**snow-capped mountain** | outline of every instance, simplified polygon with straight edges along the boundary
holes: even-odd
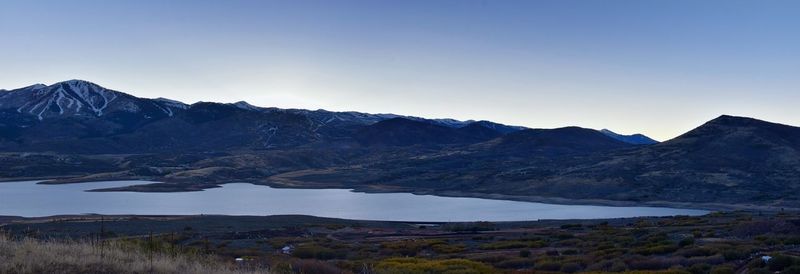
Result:
[[[71,80],[48,85],[39,84],[12,90],[0,91],[0,149],[36,151],[69,151],[85,153],[145,152],[167,150],[220,150],[236,148],[265,149],[299,146],[320,142],[339,141],[349,142],[360,129],[389,119],[402,118],[449,129],[465,129],[458,132],[459,140],[479,140],[521,129],[489,122],[460,121],[452,119],[430,119],[392,114],[373,114],[357,112],[339,112],[324,110],[286,109],[255,106],[243,101],[228,104],[208,102],[200,102],[188,105],[178,101],[163,98],[151,99],[137,97],[82,80]],[[465,136],[471,133],[477,136]]]
[[[50,118],[79,117],[100,117],[110,113],[119,112],[138,114],[147,119],[159,118],[165,116],[173,116],[176,111],[186,109],[187,105],[179,102],[165,99],[147,99],[139,98],[120,92],[108,89],[88,81],[76,80],[71,80],[48,85],[39,84],[0,93],[0,110],[7,110],[12,109],[18,113],[35,116],[39,121]]]
[[[100,117],[113,112],[141,113],[149,119],[164,116],[172,117],[177,112],[189,109],[192,106],[178,101],[162,98],[150,99],[134,97],[125,93],[105,88],[92,82],[80,80],[69,80],[50,85],[38,84],[12,90],[0,90],[0,111],[12,109],[18,113],[34,116],[38,120],[63,117]],[[338,112],[325,110],[285,109],[255,106],[244,101],[239,101],[231,105],[243,110],[270,113],[288,113],[306,116],[317,128],[333,125],[369,125],[392,118],[405,118],[453,128],[460,128],[475,122],[471,120],[463,121],[452,119],[429,119],[418,117],[393,114],[372,114],[352,111],[344,112]],[[486,122],[489,127],[503,126],[505,131],[512,129],[525,129],[521,127],[512,127],[494,123]],[[154,113],[147,110],[154,110],[160,114]]]

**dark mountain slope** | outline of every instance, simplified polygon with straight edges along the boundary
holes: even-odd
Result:
[[[623,148],[631,145],[609,137],[595,130],[576,127],[565,127],[554,129],[531,129],[514,132],[485,144],[491,149],[498,152],[537,153],[556,156],[559,154],[588,153]]]
[[[655,144],[659,142],[644,135],[640,134],[625,135],[619,134],[607,129],[603,129],[599,131],[608,136],[618,140],[624,142],[637,145],[646,145]]]
[[[766,122],[748,118],[722,116],[672,140],[654,145],[642,146],[626,144],[610,138],[597,131],[577,128],[519,131],[487,142],[465,147],[451,147],[439,151],[371,163],[357,169],[352,168],[308,179],[313,181],[346,182],[348,187],[362,187],[374,184],[395,186],[401,189],[456,192],[493,193],[511,195],[557,197],[575,199],[600,199],[626,201],[662,201],[696,203],[741,204],[800,207],[800,128]]]
[[[294,147],[319,141],[319,136],[310,130],[310,123],[302,116],[284,113],[262,113],[243,110],[225,104],[209,103],[198,103],[169,119],[164,119],[142,126],[135,131],[116,134],[105,134],[97,136],[87,136],[70,140],[39,140],[35,142],[23,142],[20,147],[38,149],[42,151],[72,151],[72,153],[94,154],[135,153],[173,153],[207,151],[252,150]],[[95,121],[88,127],[97,127],[99,121]]]
[[[512,126],[496,123],[489,121],[478,121],[474,122],[468,124],[468,126],[481,126],[492,130],[502,134],[506,134],[523,130],[528,128],[516,126]]]
[[[452,146],[433,151],[423,151],[404,157],[385,158],[380,161],[368,161],[361,168],[344,170],[327,174],[323,177],[316,176],[312,180],[329,180],[328,182],[348,182],[354,186],[363,186],[377,183],[405,188],[444,191],[467,191],[529,195],[525,180],[532,178],[545,178],[556,175],[573,165],[584,162],[587,157],[616,150],[625,150],[635,146],[615,140],[595,130],[573,127],[569,128],[525,130],[512,133],[484,142],[470,145]]]
[[[470,125],[460,128],[453,128],[433,123],[426,121],[414,120],[403,118],[392,118],[365,127],[361,129],[356,133],[355,137],[360,143],[371,146],[378,145],[388,146],[437,145],[469,144],[487,140],[501,135],[500,133],[480,125]]]
[[[595,181],[612,180],[629,190],[612,196],[619,199],[652,199],[717,202],[748,201],[754,203],[796,203],[800,195],[800,128],[741,117],[722,116],[672,140],[634,150],[615,153],[574,168],[556,180],[564,182],[579,179]]]
[[[490,125],[482,122],[474,122],[462,127],[456,129],[455,131],[459,134],[464,136],[468,136],[474,140],[490,140],[504,135],[506,132],[501,131]]]

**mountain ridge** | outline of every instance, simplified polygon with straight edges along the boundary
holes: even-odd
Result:
[[[646,136],[645,135],[636,133],[637,134],[625,135],[616,133],[608,129],[603,129],[599,131],[608,136],[621,141],[632,144],[639,145],[651,145],[659,142]]]
[[[0,99],[11,96],[11,92],[33,91],[43,89],[51,96],[46,105],[41,102],[28,105],[23,105],[31,99],[25,98],[9,105],[18,107],[18,113],[23,113],[26,109],[28,114],[34,115],[40,120],[56,117],[52,111],[58,108],[60,116],[64,114],[64,107],[71,108],[78,112],[83,109],[85,105],[89,105],[89,109],[93,111],[95,116],[101,116],[109,103],[115,100],[116,96],[120,96],[142,102],[149,102],[170,117],[181,110],[185,110],[198,103],[209,103],[207,102],[198,102],[191,104],[184,103],[179,101],[161,97],[157,98],[146,98],[138,97],[122,92],[110,89],[86,80],[73,79],[55,83],[51,85],[37,84],[10,90],[0,90],[7,94],[0,94]],[[218,103],[234,105],[245,110],[271,112],[279,111],[307,115],[320,128],[331,122],[338,121],[367,125],[388,119],[400,117],[412,120],[417,120],[454,128],[464,127],[477,122],[504,134],[529,128],[520,126],[512,126],[489,121],[461,120],[446,118],[425,118],[414,116],[385,113],[374,114],[352,111],[330,111],[322,109],[310,110],[289,108],[283,109],[272,107],[262,107],[249,104],[245,100],[232,103]],[[75,96],[65,99],[57,98],[62,91],[50,92],[52,90],[66,85],[71,90],[81,90],[81,87],[92,87],[87,91],[82,91],[81,94],[102,94],[89,100],[79,96]],[[126,102],[125,106],[119,107],[133,113],[138,104]],[[0,109],[9,106],[0,101]],[[103,97],[104,92],[108,92],[114,96]],[[99,104],[101,97],[103,104]],[[67,110],[67,114],[74,114]],[[68,103],[61,104],[62,100]],[[73,104],[77,101],[81,104]]]

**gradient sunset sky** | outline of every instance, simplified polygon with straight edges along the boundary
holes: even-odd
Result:
[[[165,97],[190,103],[198,101],[233,102],[243,100],[263,106],[393,113],[426,117],[486,120],[538,128],[549,128],[573,125],[629,133],[641,132],[659,140],[669,139],[722,114],[740,115],[800,126],[800,1],[629,1],[569,0],[539,1],[410,1],[149,1],[30,1],[4,0],[0,2],[0,89],[12,89],[36,83],[50,84],[67,79],[82,79],[141,97]]]

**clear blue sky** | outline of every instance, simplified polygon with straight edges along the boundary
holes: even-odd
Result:
[[[407,114],[434,118],[483,119],[518,125],[549,128],[571,125],[610,129],[625,133],[641,132],[661,140],[669,139],[721,114],[748,116],[800,126],[800,1],[663,1],[565,0],[543,1],[414,1],[408,0],[386,1],[122,1],[68,1],[4,0],[0,2],[0,88],[10,89],[36,83],[49,83],[77,78],[143,97],[165,97],[185,101],[247,101],[255,105]]]

